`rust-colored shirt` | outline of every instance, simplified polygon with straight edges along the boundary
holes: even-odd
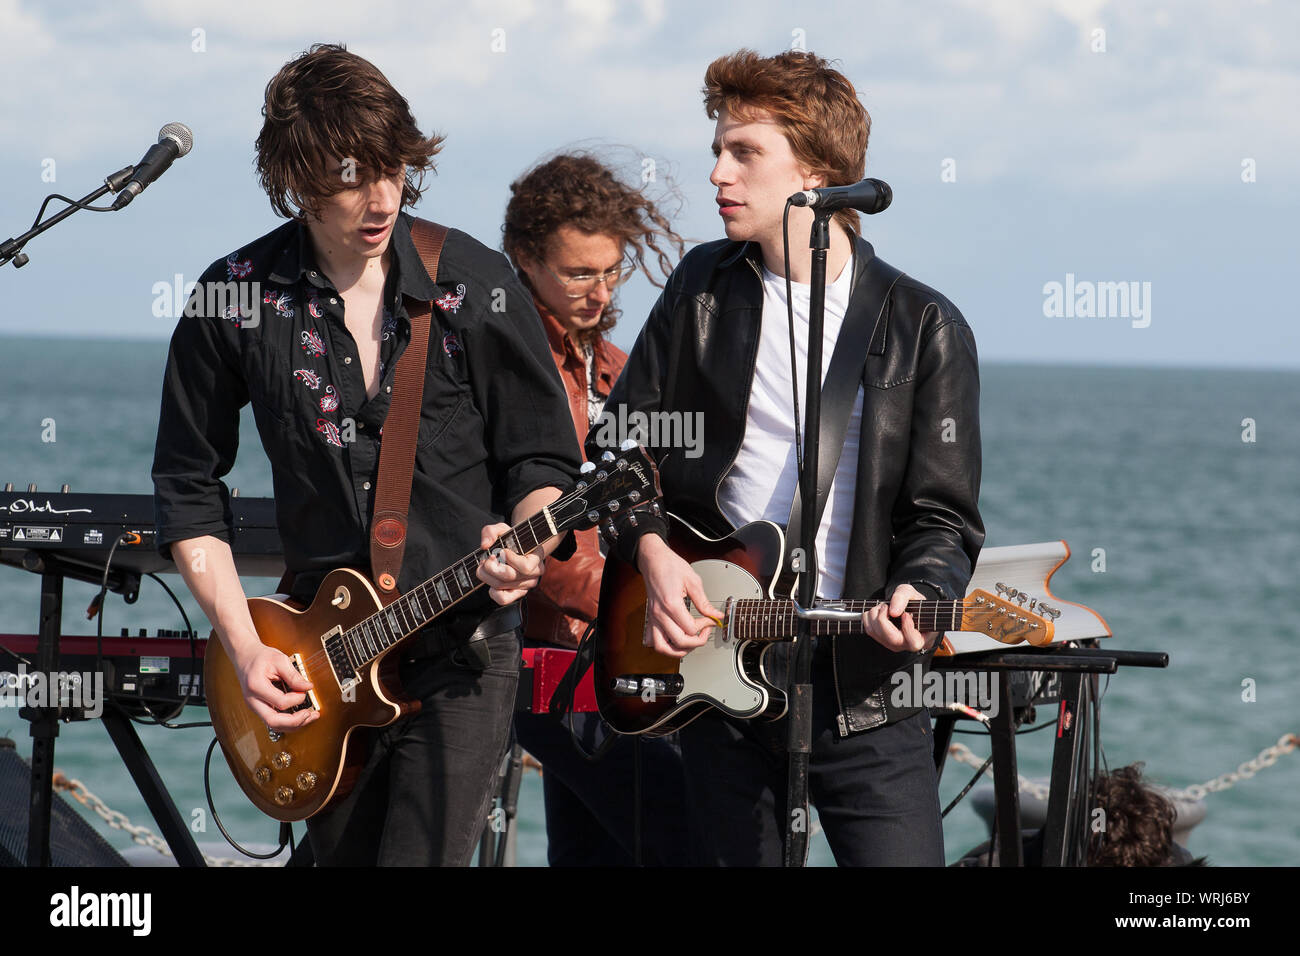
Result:
[[[596,616],[601,576],[604,564],[598,530],[575,531],[576,553],[566,561],[549,561],[540,583],[528,597],[528,617],[526,636],[532,640],[569,647],[576,647],[591,620]],[[605,399],[626,362],[626,354],[603,338],[594,343],[590,378],[585,354],[567,335],[562,325],[542,304],[534,301],[545,329],[552,356],[566,391],[577,439],[581,442],[589,429],[589,391]]]

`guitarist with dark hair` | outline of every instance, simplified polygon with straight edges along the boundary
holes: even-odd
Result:
[[[867,635],[818,638],[813,661],[814,706],[809,788],[832,851],[841,865],[944,865],[944,856],[929,716],[921,706],[895,706],[890,675],[929,660],[938,633],[920,631],[905,609],[909,601],[962,598],[984,536],[977,505],[980,470],[977,361],[972,332],[958,310],[942,294],[900,275],[880,298],[866,294],[875,250],[858,235],[857,213],[841,210],[832,222],[827,271],[824,376],[843,330],[865,318],[868,347],[851,355],[857,385],[841,447],[819,449],[839,459],[818,534],[819,597],[887,600],[864,615]],[[608,422],[699,416],[704,441],[691,455],[662,442],[671,429],[651,427],[666,509],[712,537],[763,518],[785,526],[797,491],[791,391],[804,388],[809,304],[811,209],[790,210],[790,286],[786,282],[782,221],[786,198],[799,191],[862,180],[870,120],[848,79],[811,53],[793,51],[764,59],[745,49],[709,65],[704,86],[706,113],[715,120],[713,184],[727,238],[695,247],[677,267],[642,331],[606,404]],[[716,709],[683,727],[680,736],[688,781],[711,861],[722,864],[778,864],[787,826],[785,724],[723,717]],[[638,568],[645,585],[645,645],[677,660],[709,641],[728,595],[706,593],[699,574],[667,546],[667,523],[644,514],[617,538],[618,555]],[[589,449],[606,442],[612,429],[602,422],[588,436]],[[793,288],[794,333],[787,324],[787,289]]]
[[[278,522],[295,600],[308,604],[328,571],[345,566],[370,572],[369,545],[383,430],[395,397],[395,370],[412,340],[411,312],[422,303],[433,303],[402,563],[395,584],[402,594],[467,553],[492,547],[498,535],[556,500],[577,475],[578,451],[564,393],[531,301],[504,258],[457,230],[447,233],[435,275],[428,272],[412,238],[413,220],[402,208],[415,202],[441,140],[421,134],[404,99],[372,64],[338,46],[316,46],[284,67],[268,84],[256,162],[273,207],[291,221],[212,264],[174,333],[165,374],[154,470],[159,548],[171,556],[215,629],[264,738],[293,740],[293,731],[320,718],[306,694],[312,687],[285,654],[260,640],[231,557],[228,492],[221,479],[235,462],[241,407],[250,402],[273,473]],[[393,652],[405,692],[423,705],[377,732],[349,794],[307,819],[316,862],[325,865],[465,865],[471,860],[509,737],[519,666],[519,599],[538,583],[547,552],[563,538],[525,553],[500,550],[474,572],[489,587],[469,594]],[[257,295],[211,315],[200,292],[213,284],[232,283]],[[319,782],[308,772],[276,793],[288,804]]]

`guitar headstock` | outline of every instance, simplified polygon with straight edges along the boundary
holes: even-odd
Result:
[[[624,442],[617,454],[611,451],[604,452],[598,462],[585,462],[581,469],[582,477],[574,488],[550,505],[548,510],[559,534],[570,529],[583,530],[605,522],[614,523],[625,513],[655,501],[662,495],[655,463],[637,443],[629,440]]]
[[[958,630],[983,634],[1006,644],[1025,642],[1038,646],[1051,643],[1054,633],[1054,620],[1060,616],[1060,610],[1012,587],[999,583],[995,586],[1001,596],[995,596],[982,589],[972,592],[963,603],[962,624]]]

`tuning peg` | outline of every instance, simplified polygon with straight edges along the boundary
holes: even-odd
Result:
[[[1005,596],[1009,590],[1011,590],[1008,586],[1000,582],[995,584],[995,588],[998,593]]]
[[[629,438],[624,440],[620,445],[620,450],[626,452],[634,449],[638,447],[638,443],[634,440]]]
[[[612,519],[607,517],[601,524],[601,529],[602,533],[608,540],[613,541],[618,538],[618,531]]]
[[[590,461],[584,461],[580,467],[580,474],[587,475],[596,470],[596,465]]]
[[[606,450],[608,451],[603,452],[600,460],[603,462],[610,462],[614,461],[615,457],[614,452]]]

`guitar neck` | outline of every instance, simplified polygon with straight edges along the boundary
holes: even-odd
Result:
[[[492,553],[479,548],[410,590],[404,595],[342,634],[355,662],[368,662],[375,659],[483,586],[477,575],[477,569]],[[539,513],[513,527],[498,540],[500,545],[518,554],[527,554],[559,532],[548,508],[543,508]]]
[[[788,600],[738,599],[732,603],[731,614],[734,633],[738,639],[765,642],[788,640],[797,630],[799,623],[794,610],[794,603]],[[918,631],[947,631],[960,630],[966,608],[965,602],[948,600],[916,600],[908,603],[905,610],[910,613]],[[847,600],[833,602],[830,606],[837,610],[851,611],[860,616],[851,620],[813,620],[808,622],[814,635],[860,634],[865,632],[860,615],[885,602],[870,600]]]

